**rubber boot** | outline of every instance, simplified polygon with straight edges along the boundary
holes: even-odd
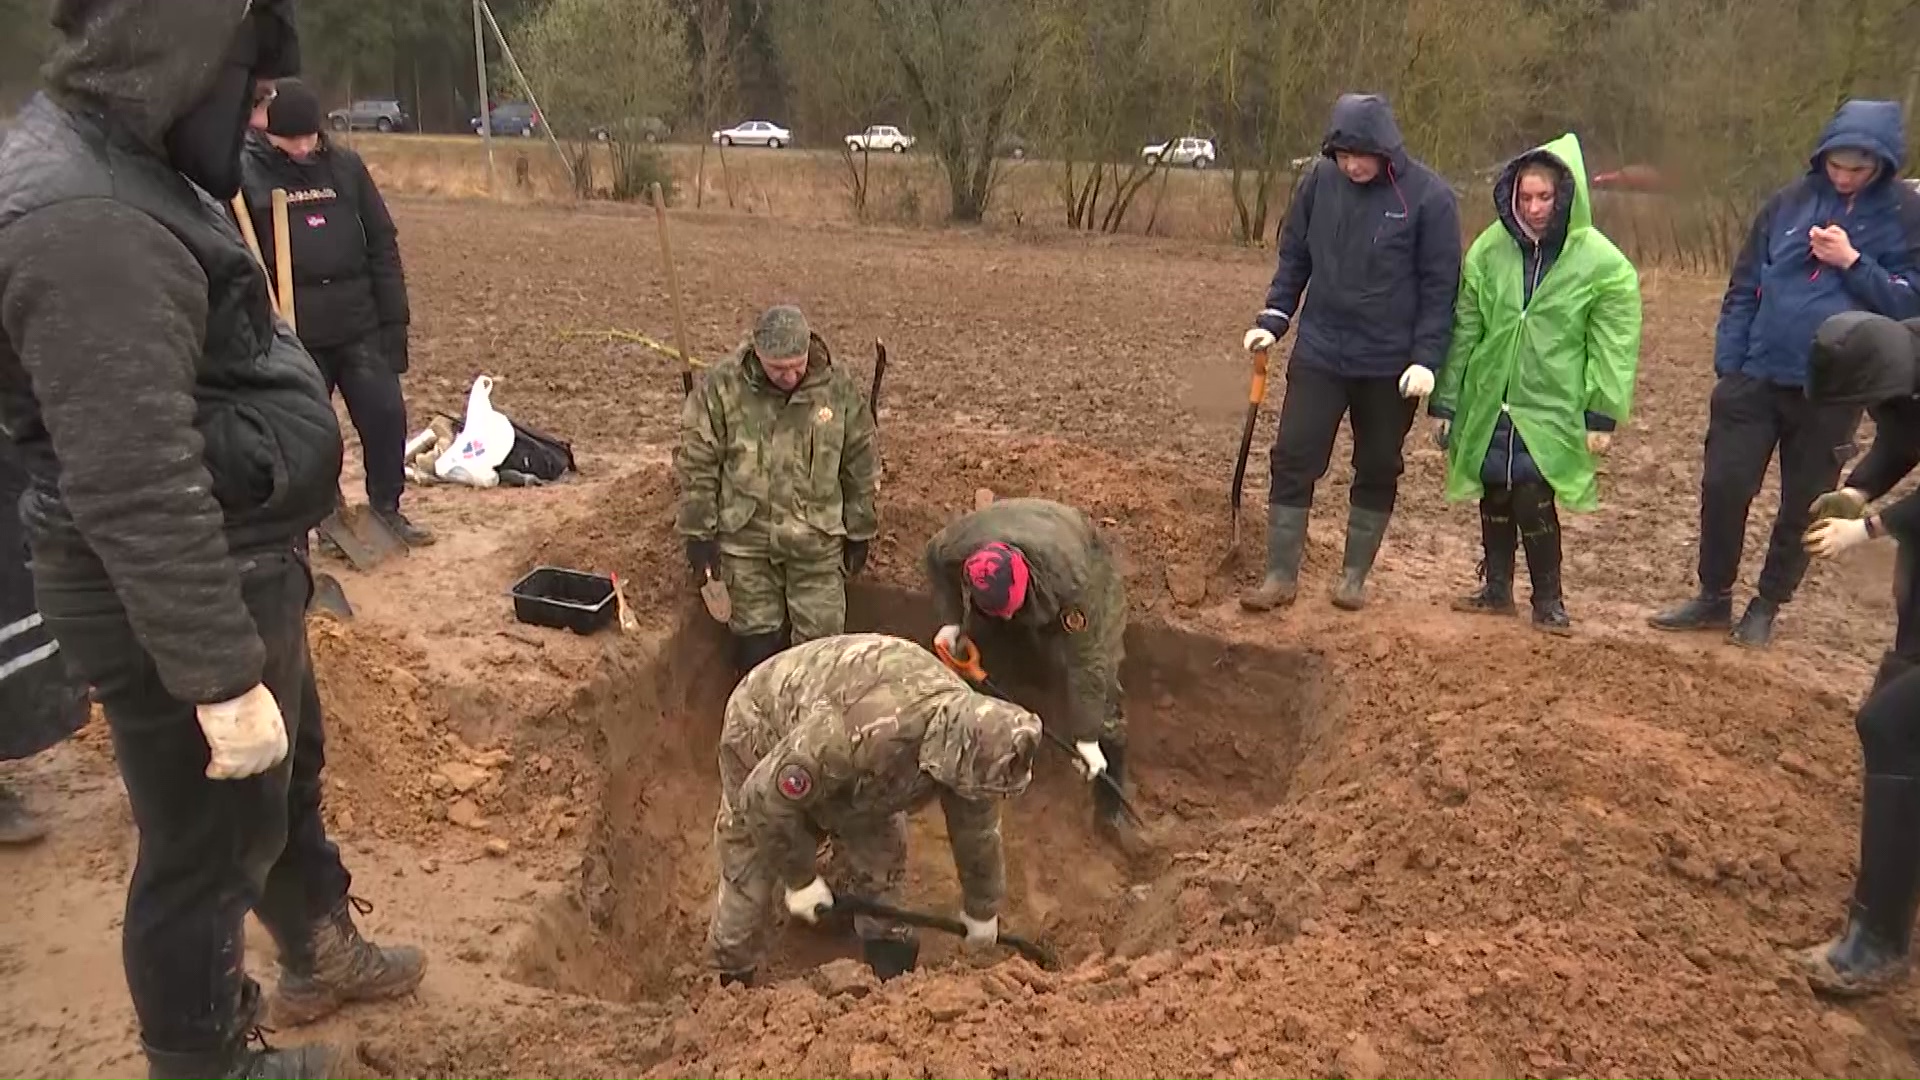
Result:
[[[1261,585],[1241,598],[1241,607],[1250,612],[1265,612],[1292,604],[1297,594],[1297,581],[1303,554],[1310,511],[1306,508],[1269,505],[1266,573]]]
[[[371,911],[371,903],[345,896],[331,914],[310,924],[291,941],[268,920],[263,919],[280,949],[280,978],[270,1002],[272,1022],[279,1027],[299,1026],[326,1017],[348,1002],[387,1000],[412,993],[423,979],[426,963],[424,954],[414,946],[380,947],[363,938],[353,920],[352,910]]]
[[[1920,780],[1910,777],[1869,773],[1864,782],[1859,865],[1846,928],[1840,937],[1798,955],[1812,988],[1838,996],[1862,996],[1880,993],[1902,984],[1907,979],[1912,931],[1920,889]]]
[[[733,636],[736,668],[739,677],[743,678],[762,662],[778,654],[781,650],[785,636],[783,630],[769,633]]]
[[[1753,649],[1764,649],[1770,645],[1773,637],[1774,625],[1779,609],[1779,604],[1757,595],[1749,604],[1742,617],[1729,634],[1729,641],[1737,646]]]
[[[44,820],[29,809],[17,793],[4,784],[0,784],[0,847],[25,846],[42,840],[47,834],[48,828]]]
[[[1732,625],[1732,601],[1729,593],[1710,594],[1704,592],[1688,600],[1664,609],[1648,619],[1649,625],[1658,630],[1674,632],[1726,629]]]
[[[430,546],[436,541],[435,535],[429,530],[410,521],[397,506],[389,509],[375,509],[372,514],[410,548]]]
[[[862,941],[863,958],[879,980],[883,982],[912,971],[917,965],[919,942],[917,938],[869,938]]]
[[[1384,538],[1391,513],[1354,507],[1350,510],[1341,580],[1333,592],[1332,603],[1341,610],[1360,611],[1366,604],[1365,584]]]
[[[1917,661],[1888,649],[1884,654],[1869,692],[1869,698],[1887,684],[1915,667]]]
[[[278,1048],[269,1045],[259,1027],[261,1003],[258,985],[248,978],[243,988],[238,1018],[223,1045],[212,1050],[188,1051],[166,1051],[143,1043],[151,1080],[204,1080],[208,1078],[245,1078],[291,1080],[331,1080],[359,1075],[364,1071],[354,1046],[331,1043],[317,1043]]]
[[[1530,599],[1532,625],[1537,629],[1556,634],[1569,634],[1571,627],[1562,592],[1562,537],[1552,489],[1545,484],[1529,484],[1515,491],[1515,516],[1526,558],[1532,589]]]
[[[1452,608],[1459,612],[1510,615],[1517,611],[1514,595],[1514,580],[1519,534],[1513,515],[1511,490],[1496,493],[1490,489],[1487,497],[1480,501],[1480,515],[1483,538],[1483,560],[1478,569],[1483,585],[1478,591],[1453,603]]]

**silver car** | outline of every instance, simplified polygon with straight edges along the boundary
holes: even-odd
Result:
[[[767,121],[753,120],[738,124],[731,128],[719,130],[712,133],[712,141],[723,147],[739,145],[744,146],[763,146],[770,149],[778,149],[792,144],[792,135],[790,130]]]

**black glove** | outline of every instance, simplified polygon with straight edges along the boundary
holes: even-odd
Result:
[[[863,571],[868,559],[870,544],[869,540],[847,540],[844,545],[843,563],[849,576],[857,576]]]
[[[400,375],[409,371],[408,337],[408,326],[404,324],[394,324],[381,327],[380,336],[382,350],[393,372]]]
[[[689,539],[686,543],[686,554],[689,565],[695,577],[703,579],[716,570],[718,561],[718,545],[716,540]]]

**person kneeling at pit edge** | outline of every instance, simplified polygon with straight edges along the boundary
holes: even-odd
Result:
[[[722,985],[750,983],[767,947],[775,886],[782,888],[786,913],[812,924],[834,906],[836,891],[885,900],[896,891],[906,871],[907,813],[937,798],[942,805],[962,892],[967,946],[981,949],[998,941],[998,916],[1007,890],[997,800],[1025,792],[1041,731],[1040,718],[1015,705],[979,694],[915,642],[874,633],[830,637],[793,648],[754,669],[736,688],[727,704],[719,752],[721,796],[714,826],[720,879],[707,944]],[[918,939],[910,928],[857,913],[853,921],[867,963],[883,981],[911,970],[918,964]],[[834,887],[815,869],[819,840],[832,840]]]
[[[1122,577],[1092,519],[1076,508],[1045,499],[1016,498],[997,501],[955,520],[932,538],[925,552],[926,573],[942,625],[935,642],[954,657],[978,640],[1014,652],[1040,651],[1064,669],[1070,713],[1067,728],[1093,792],[1097,820],[1105,827],[1124,834],[1129,824],[1116,786],[1126,780],[1126,725],[1120,675],[1128,610]],[[1114,785],[1097,782],[1104,772]]]
[[[798,307],[776,306],[760,316],[750,340],[710,371],[686,401],[675,464],[680,497],[677,525],[695,578],[724,580],[732,601],[729,623],[740,675],[784,648],[783,629],[790,622],[794,645],[845,631],[847,578],[862,571],[878,526],[875,510],[877,471],[875,424],[866,398],[845,372],[835,366],[825,341],[811,330]]]

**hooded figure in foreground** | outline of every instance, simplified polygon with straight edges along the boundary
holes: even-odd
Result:
[[[1562,543],[1556,504],[1584,513],[1597,507],[1596,455],[1606,452],[1614,430],[1629,414],[1638,362],[1642,315],[1636,270],[1593,224],[1583,157],[1577,138],[1569,134],[1510,161],[1494,187],[1498,218],[1468,251],[1454,322],[1453,341],[1428,409],[1440,420],[1436,438],[1448,451],[1446,496],[1455,501],[1479,497],[1483,544],[1482,589],[1454,605],[1458,610],[1512,614],[1516,550],[1523,545],[1532,582],[1532,625],[1555,633],[1570,628],[1561,583]]]
[[[240,187],[242,141],[262,80],[296,73],[295,15],[288,0],[62,0],[51,5],[60,39],[44,72],[45,91],[25,105],[0,150],[0,422],[29,476],[20,511],[29,538],[38,610],[68,664],[103,706],[140,839],[123,928],[126,973],[153,1077],[333,1076],[352,1066],[352,1049],[317,1044],[276,1051],[248,1046],[268,1008],[243,966],[242,919],[253,910],[277,942],[282,973],[271,1006],[278,1027],[318,1018],[348,1000],[404,995],[419,984],[425,960],[414,948],[380,949],[361,937],[354,922],[347,874],[320,813],[325,739],[304,624],[311,583],[303,540],[331,508],[341,463],[341,436],[315,364],[270,307],[266,280],[224,205]]]
[[[908,812],[937,799],[943,810],[963,895],[961,916],[971,948],[998,941],[998,918],[1006,889],[998,802],[1026,791],[1041,730],[1040,718],[1015,705],[975,692],[930,653],[911,641],[872,633],[829,637],[794,647],[755,668],[736,688],[727,705],[719,752],[722,795],[714,827],[720,879],[708,944],[722,983],[749,983],[766,950],[778,887],[788,914],[811,923],[833,906],[835,888],[875,899],[887,899],[905,876]],[[861,915],[853,920],[868,963],[882,980],[915,968],[919,942],[909,929]],[[821,840],[832,842],[834,886],[815,868]]]

